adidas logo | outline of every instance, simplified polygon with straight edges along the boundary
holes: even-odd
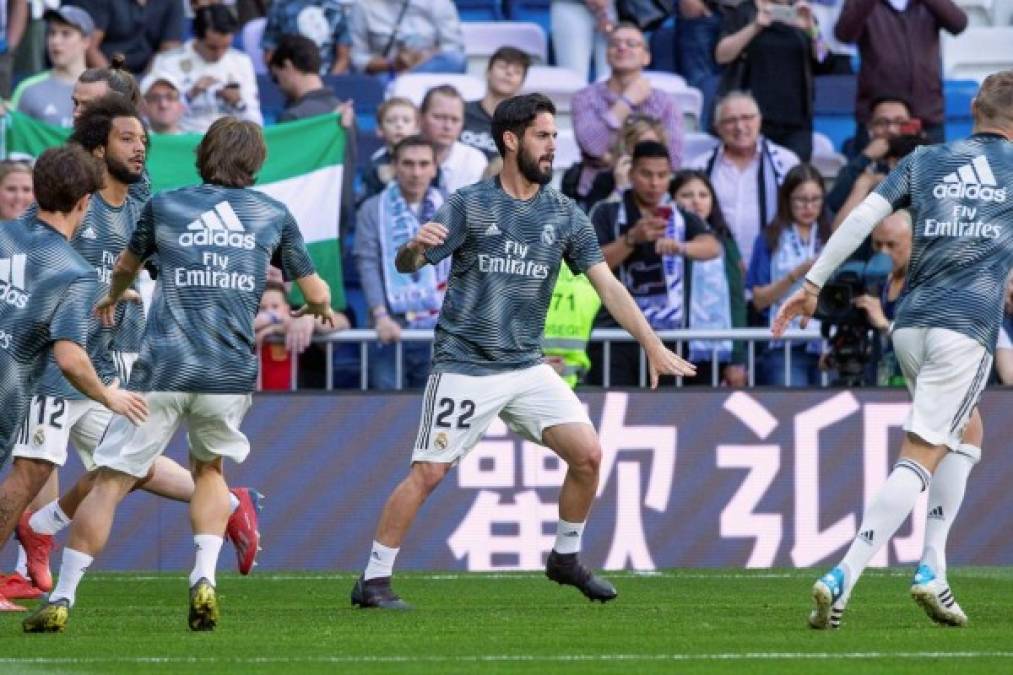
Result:
[[[579,535],[577,531],[573,530],[567,532],[563,533],[564,538],[565,537],[578,537]]]
[[[79,236],[84,239],[88,239],[93,240],[97,239],[97,235],[92,227],[89,224],[85,229],[81,231]]]
[[[30,297],[25,288],[25,277],[26,257],[24,253],[7,258],[0,259],[0,283],[3,289],[0,293],[0,300],[18,308],[25,308]]]
[[[872,544],[874,540],[874,532],[871,530],[867,530],[860,533],[859,537],[869,544]]]
[[[944,518],[944,513],[941,504],[931,510],[928,514],[928,518],[943,520]]]
[[[184,247],[201,246],[210,246],[240,248],[250,250],[255,249],[256,241],[254,235],[246,233],[245,229],[228,201],[222,201],[214,206],[211,210],[205,212],[197,219],[186,226],[188,231],[180,235],[179,244]]]
[[[933,194],[937,199],[952,198],[963,198],[980,200],[990,202],[1002,203],[1006,201],[1006,189],[997,187],[997,182],[985,156],[981,154],[969,163],[962,166],[956,171],[943,177],[942,182],[935,185],[933,189]]]
[[[497,236],[502,234],[501,230],[498,227],[494,222],[484,231],[484,236]]]

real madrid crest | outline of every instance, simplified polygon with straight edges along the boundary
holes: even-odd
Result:
[[[43,446],[45,442],[45,432],[44,427],[38,427],[35,432],[32,439],[33,446],[38,448]]]
[[[546,245],[549,246],[553,245],[556,241],[556,236],[555,227],[550,224],[546,224],[543,228],[541,235],[542,242]]]
[[[449,441],[447,433],[441,431],[436,435],[434,443],[436,448],[441,451],[445,450],[447,448]]]

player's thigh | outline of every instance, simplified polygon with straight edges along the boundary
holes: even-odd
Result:
[[[918,375],[925,357],[926,342],[928,329],[912,327],[895,330],[891,336],[895,356],[910,394],[914,395]]]
[[[431,373],[424,392],[421,416],[412,454],[412,462],[425,462],[455,464],[476,445],[492,421],[513,394],[511,373],[472,376],[454,373]]]
[[[228,458],[238,463],[244,462],[250,451],[250,442],[240,429],[241,424],[252,403],[252,394],[194,394],[186,413],[188,430],[188,440],[191,456],[199,461],[208,463],[220,458]]]
[[[924,356],[915,382],[912,409],[904,430],[916,434],[931,445],[943,445],[955,450],[960,446],[964,430],[986,384],[990,373],[992,358],[984,346],[967,336],[950,330],[932,328],[926,335]]]
[[[500,414],[510,428],[526,439],[544,445],[543,432],[550,427],[573,424],[586,426],[593,434],[593,426],[582,403],[561,377],[549,365],[541,364],[515,373],[517,380],[513,395]]]
[[[28,411],[20,427],[12,453],[12,456],[45,461],[61,467],[65,464],[72,428],[87,411],[90,400],[75,400],[40,395],[33,397]]]
[[[148,406],[148,416],[141,425],[135,426],[128,418],[118,415],[113,417],[104,436],[92,455],[95,466],[107,468],[139,478],[145,477],[157,457],[161,455],[180,425],[190,394],[175,392],[150,392],[144,395]]]
[[[71,430],[70,439],[85,469],[90,471],[96,468],[94,461],[94,452],[106,434],[114,414],[106,407],[89,399],[86,411],[78,418]]]

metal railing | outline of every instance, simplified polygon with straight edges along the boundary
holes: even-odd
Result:
[[[675,352],[685,357],[684,346],[691,340],[715,341],[711,353],[711,387],[717,387],[720,383],[719,341],[746,342],[747,384],[754,387],[757,352],[756,343],[766,344],[774,340],[768,328],[741,328],[704,330],[692,329],[663,330],[656,333],[666,344],[675,345]],[[369,345],[378,341],[377,332],[371,329],[351,329],[315,337],[314,342],[325,346],[326,391],[334,391],[334,344],[359,344],[359,389],[366,392],[369,388]],[[635,342],[634,338],[623,329],[595,329],[589,340],[603,343],[602,370],[604,387],[610,386],[611,344]],[[433,342],[433,330],[402,329],[400,341],[393,343],[396,390],[402,390],[404,382],[404,343]],[[819,331],[792,329],[780,339],[785,355],[785,383],[791,384],[792,345],[816,341],[826,345]],[[639,363],[639,387],[647,387],[647,359],[641,347]],[[292,352],[290,390],[298,391],[298,355]],[[821,386],[828,386],[829,376],[824,370]],[[676,387],[682,387],[682,377],[676,379]]]

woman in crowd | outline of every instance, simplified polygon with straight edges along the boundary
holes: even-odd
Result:
[[[696,214],[708,224],[722,246],[722,253],[718,258],[707,261],[691,261],[690,266],[690,300],[689,327],[699,329],[716,329],[745,327],[746,323],[746,312],[743,268],[740,251],[725,221],[712,185],[706,173],[698,170],[684,170],[677,173],[672,182],[671,191],[676,203],[685,210]],[[686,384],[710,385],[714,378],[712,371],[715,352],[720,369],[719,382],[728,386],[745,386],[747,382],[744,360],[744,345],[726,341],[693,340],[689,342],[690,358],[697,367],[697,377],[684,380]]]
[[[32,168],[25,162],[9,160],[0,161],[0,220],[5,221],[12,220],[20,217],[34,200],[32,176]]]
[[[773,221],[757,236],[745,284],[752,292],[752,302],[758,311],[768,313],[770,320],[775,316],[783,300],[802,286],[805,276],[830,234],[830,227],[823,210],[825,194],[823,179],[817,170],[808,164],[800,164],[789,171],[779,190],[777,211]],[[772,341],[758,362],[758,383],[770,385],[814,386],[819,384],[819,359],[822,348],[822,341],[793,343],[790,349],[790,381],[786,379],[786,355],[783,341]],[[809,327],[818,329],[818,321],[811,321]]]

